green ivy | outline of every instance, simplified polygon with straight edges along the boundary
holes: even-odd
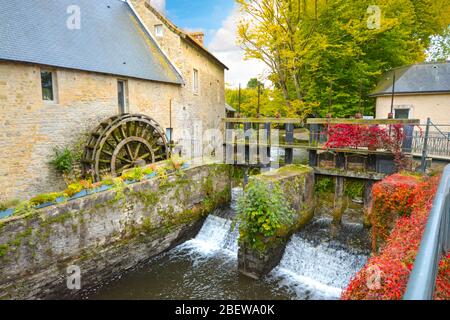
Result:
[[[335,186],[334,183],[334,179],[329,177],[322,176],[318,176],[316,179],[315,186],[315,192],[318,193],[333,193],[334,191]]]
[[[283,192],[279,184],[275,183],[270,186],[266,183],[256,179],[252,179],[248,184],[244,194],[238,199],[237,214],[235,222],[239,224],[239,230],[240,236],[239,241],[247,244],[253,249],[260,252],[264,252],[270,245],[276,237],[289,228],[293,223],[294,212],[289,206],[283,194]]]
[[[345,196],[346,195],[352,199],[359,198],[363,198],[364,188],[364,182],[363,180],[351,179],[346,179],[344,189]]]

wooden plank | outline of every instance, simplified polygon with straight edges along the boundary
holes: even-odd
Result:
[[[366,172],[354,171],[334,169],[328,169],[324,168],[314,167],[314,170],[315,174],[328,176],[341,177],[360,179],[365,179],[377,181],[384,179],[387,175],[379,173],[373,172]]]
[[[392,152],[388,151],[381,150],[379,151],[374,151],[366,149],[362,149],[342,148],[326,148],[322,146],[312,147],[314,146],[306,146],[308,147],[303,147],[309,150],[313,150],[333,152],[340,152],[352,154],[357,154],[364,155],[373,154],[392,155]]]
[[[284,124],[288,123],[293,124],[304,124],[304,121],[298,118],[223,118],[222,121],[226,123],[267,123]]]
[[[361,125],[393,125],[397,124],[410,125],[419,125],[421,120],[415,119],[357,119],[351,119],[329,118],[311,118],[307,120],[307,124],[311,125],[312,124],[338,124]]]
[[[237,141],[239,142],[231,143],[232,144],[236,146],[239,145],[246,145],[263,147],[267,147],[282,148],[287,149],[285,148],[300,149],[310,149],[310,147],[306,144],[277,144],[257,143],[246,143],[243,141]]]

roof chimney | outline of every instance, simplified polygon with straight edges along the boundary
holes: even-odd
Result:
[[[190,36],[197,42],[203,46],[204,44],[204,33],[200,31],[198,32],[190,32],[189,35]]]

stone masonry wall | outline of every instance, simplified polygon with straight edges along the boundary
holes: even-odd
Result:
[[[176,85],[66,69],[44,67],[37,65],[0,61],[0,151],[0,202],[13,198],[27,198],[43,192],[49,192],[63,188],[63,179],[49,166],[49,161],[55,147],[72,145],[84,141],[86,134],[98,125],[100,121],[118,113],[117,80],[124,79],[128,81],[128,113],[142,113],[154,118],[165,130],[170,124],[170,104],[172,108],[172,126],[174,130],[174,140],[190,146],[195,124],[201,124],[203,130],[213,128],[222,128],[221,119],[225,116],[224,69],[198,48],[181,39],[179,35],[166,28],[163,38],[155,38],[181,73],[184,81],[184,85]],[[56,102],[42,101],[40,73],[41,68],[56,71]],[[132,0],[134,5],[150,32],[154,32],[154,25],[162,23],[145,6],[144,0]],[[192,81],[194,68],[199,70],[200,94],[194,94]]]
[[[192,126],[185,128],[192,133],[193,128],[192,124],[196,121],[201,121],[204,128],[218,128],[222,129],[221,119],[225,116],[224,68],[212,59],[201,49],[185,40],[178,34],[170,28],[151,11],[146,6],[147,0],[130,0],[133,6],[147,28],[154,36],[154,38],[169,58],[181,72],[184,82],[181,92],[181,108],[177,107],[176,112],[174,112],[174,121],[182,126],[188,123]],[[199,70],[199,94],[193,93],[193,69]],[[163,37],[155,37],[155,25],[162,25],[163,29]]]
[[[41,210],[33,210],[22,216],[0,220],[0,299],[35,299],[72,297],[77,296],[82,292],[69,290],[66,285],[67,267],[73,265],[80,267],[81,273],[81,290],[87,290],[109,280],[142,262],[196,235],[203,222],[204,217],[216,207],[230,202],[230,168],[225,165],[203,165],[172,175],[168,179],[156,178],[128,186],[124,189],[118,188]]]

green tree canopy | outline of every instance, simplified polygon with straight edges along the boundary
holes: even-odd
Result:
[[[285,106],[280,113],[286,112],[300,117],[313,113],[323,116],[330,110],[334,116],[341,117],[352,116],[358,111],[364,110],[366,114],[373,111],[373,100],[367,96],[375,87],[380,76],[389,69],[405,65],[425,61],[425,49],[430,45],[430,36],[443,33],[450,22],[450,0],[301,0],[237,0],[245,17],[238,27],[239,42],[245,50],[247,57],[261,60],[269,67],[270,73],[269,78],[274,84],[276,93],[281,96]]]

